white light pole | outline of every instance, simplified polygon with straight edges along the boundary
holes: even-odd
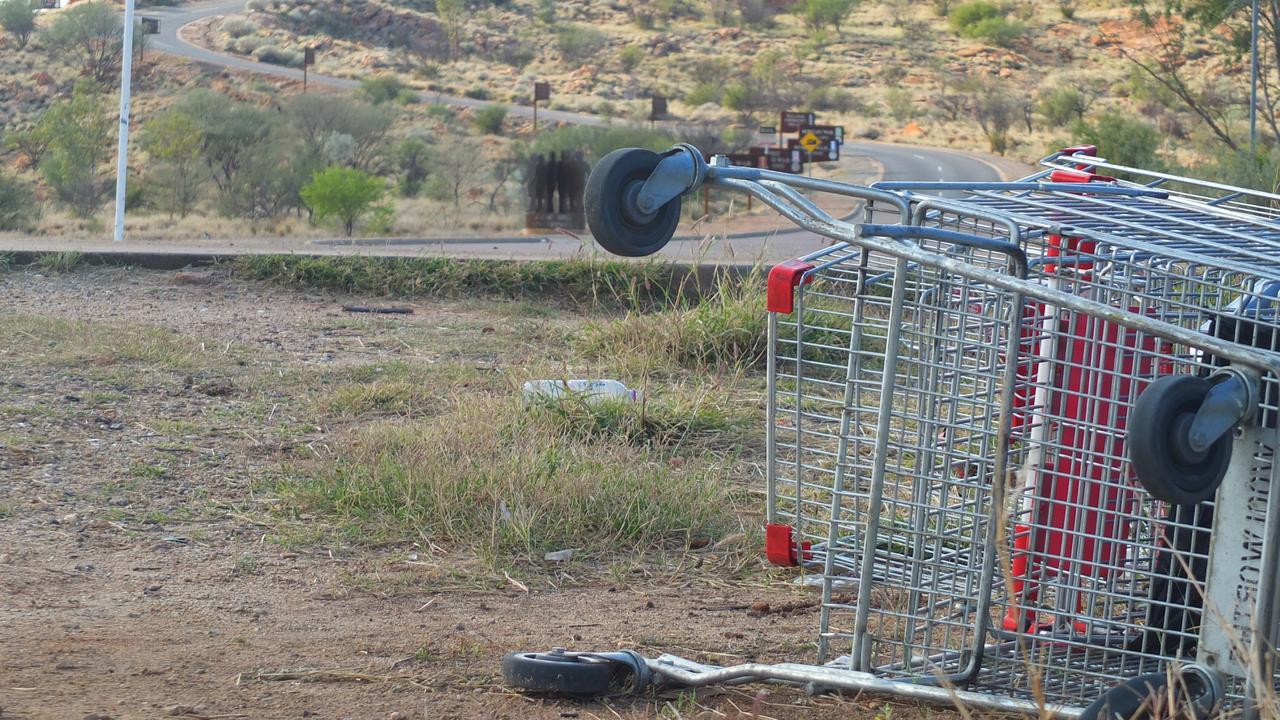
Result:
[[[134,0],[126,0],[123,34],[120,112],[114,239],[116,243],[124,240],[124,219],[126,196],[128,147],[130,123],[130,104],[132,61],[132,49],[134,25]]]
[[[1251,153],[1256,153],[1257,127],[1258,86],[1259,78],[1258,38],[1259,26],[1259,5],[1258,0],[1253,0],[1251,12],[1251,88],[1249,121],[1250,119],[1250,147]]]

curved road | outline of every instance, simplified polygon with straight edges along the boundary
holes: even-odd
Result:
[[[995,166],[972,155],[948,150],[882,143],[849,141],[842,147],[842,158],[848,160],[860,157],[883,168],[881,179],[888,181],[921,181],[952,180],[993,181],[1004,179]],[[148,39],[151,49],[234,70],[302,80],[303,71],[218,52],[187,42],[180,33],[184,26],[207,17],[244,12],[244,0],[215,0],[179,7],[148,8],[145,15],[160,18],[160,33]],[[695,238],[672,242],[663,253],[673,259],[691,261],[715,261],[778,260],[803,254],[830,244],[828,240],[793,228],[779,218],[776,231],[749,233],[707,243]],[[544,257],[580,251],[583,241],[572,238],[545,238],[467,239],[460,242],[435,240],[395,241],[395,247],[415,244],[423,246],[466,245],[468,254],[489,254],[510,257]],[[539,109],[540,120],[588,125],[607,124],[606,118],[577,113]],[[473,108],[489,105],[489,101],[435,94],[419,94],[423,100]],[[308,83],[347,90],[359,88],[356,80],[309,73]],[[532,118],[532,107],[509,106],[509,114]]]

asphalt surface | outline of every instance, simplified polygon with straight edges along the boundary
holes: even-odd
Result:
[[[995,165],[972,155],[948,150],[852,140],[843,146],[841,166],[834,179],[868,182],[877,179],[891,181],[995,181],[1005,179]],[[729,262],[774,261],[802,255],[828,245],[831,240],[797,229],[781,219],[771,227],[733,235],[676,238],[662,253],[667,259],[688,262]],[[400,238],[383,241],[371,240],[349,244],[338,241],[318,241],[332,250],[344,246],[366,253],[403,254],[416,246],[432,254],[500,256],[524,259],[580,254],[586,246],[595,247],[588,238],[556,235],[544,237],[496,238]],[[184,6],[149,8],[143,14],[160,19],[160,33],[149,38],[150,49],[233,70],[301,80],[303,71],[213,51],[188,42],[181,37],[182,26],[209,17],[244,12],[244,0],[218,0]],[[605,117],[539,108],[538,115],[541,121],[588,125],[607,124]],[[357,80],[308,73],[308,85],[351,91],[360,86]],[[421,92],[423,101],[473,108],[487,106],[490,101]],[[532,107],[518,105],[507,108],[512,116],[533,117]]]

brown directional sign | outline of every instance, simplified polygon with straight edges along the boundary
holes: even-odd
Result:
[[[804,170],[804,165],[802,153],[799,149],[787,149],[769,148],[765,154],[768,169],[780,172],[795,174],[801,174]]]
[[[762,135],[775,135],[777,131],[775,126],[762,126],[758,128],[758,133]]]
[[[803,127],[813,125],[816,121],[815,113],[810,112],[784,111],[781,113],[780,126],[781,132],[786,133],[793,132],[797,132]]]
[[[160,19],[155,17],[142,17],[141,20],[142,29],[144,34],[149,35],[158,34],[160,31]]]
[[[310,66],[315,64],[316,58],[316,50],[312,47],[304,48],[304,66]]]
[[[668,113],[667,98],[663,96],[656,96],[652,96],[651,119],[654,119],[666,116]]]
[[[539,81],[535,81],[534,86],[534,101],[548,101],[550,98],[550,86],[548,82]]]

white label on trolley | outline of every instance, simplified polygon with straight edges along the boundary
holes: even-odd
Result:
[[[1242,678],[1249,677],[1248,649],[1254,642],[1251,630],[1262,572],[1261,564],[1269,500],[1269,472],[1258,472],[1257,460],[1259,433],[1256,427],[1247,427],[1234,439],[1230,464],[1216,498],[1198,647],[1197,660],[1227,675]]]

